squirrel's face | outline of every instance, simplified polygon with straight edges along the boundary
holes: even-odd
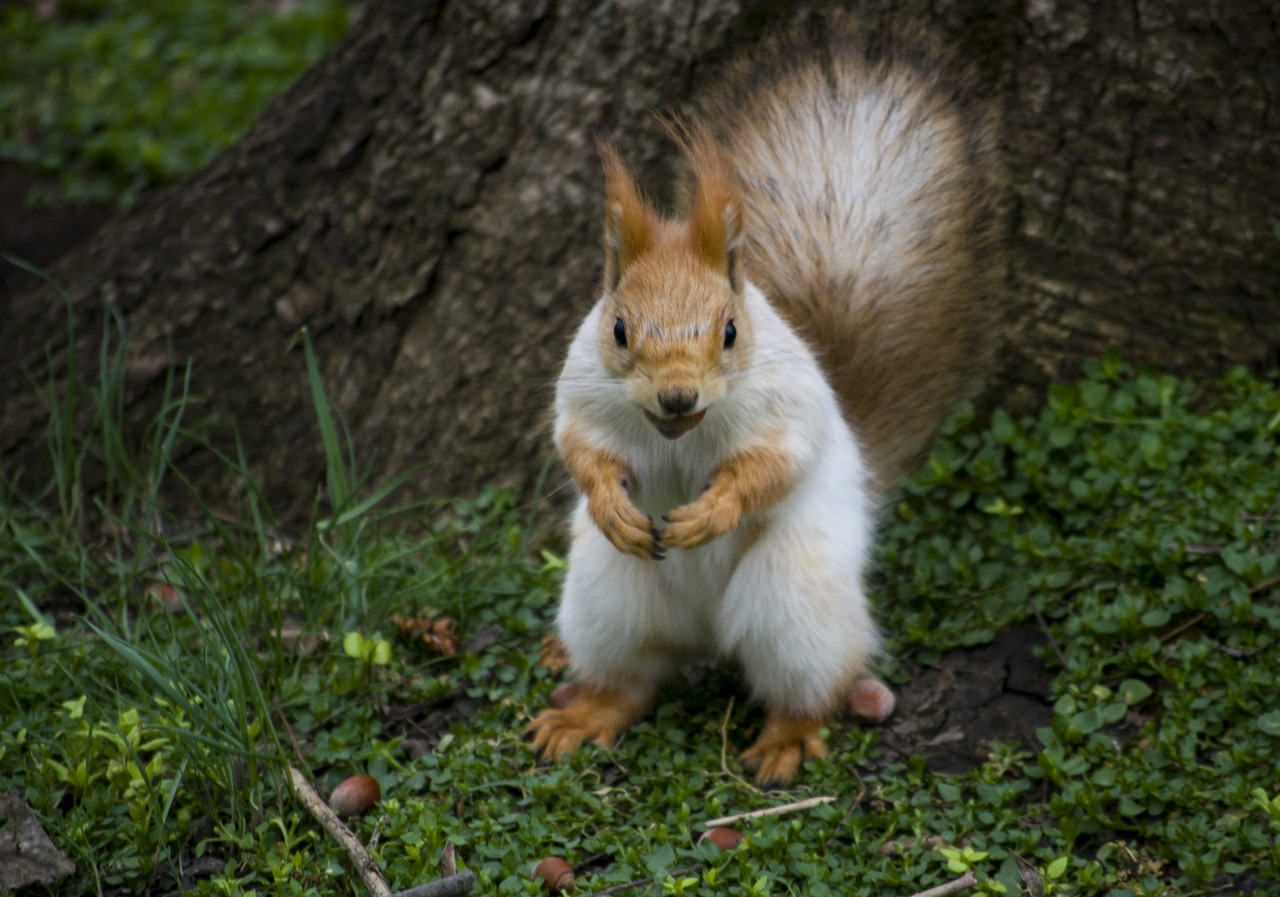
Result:
[[[631,264],[613,292],[607,297],[599,325],[598,341],[605,370],[623,385],[628,399],[641,410],[652,425],[667,439],[676,439],[698,426],[709,409],[728,394],[736,373],[743,370],[752,347],[753,332],[740,295],[733,290],[728,279],[709,268],[701,259],[676,251],[651,253]]]
[[[675,440],[698,425],[710,407],[725,397],[736,373],[745,367],[753,336],[744,309],[744,282],[739,257],[743,234],[742,202],[734,173],[708,131],[691,123],[670,122],[667,126],[686,154],[695,184],[687,219],[665,220],[645,201],[615,149],[604,140],[599,144],[606,182],[604,237],[605,302],[597,336],[604,366],[610,376],[623,383],[627,395],[664,437]]]

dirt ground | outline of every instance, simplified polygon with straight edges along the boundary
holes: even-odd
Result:
[[[1033,650],[1045,640],[1037,629],[1010,629],[999,634],[990,644],[945,653],[936,665],[924,666],[910,659],[901,662],[910,680],[895,688],[897,700],[895,712],[883,726],[880,744],[892,760],[914,755],[924,756],[931,771],[952,774],[963,772],[980,764],[989,755],[991,743],[1019,744],[1034,752],[1040,748],[1034,730],[1051,724],[1050,676]]]

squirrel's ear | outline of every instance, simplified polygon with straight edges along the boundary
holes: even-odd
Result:
[[[722,203],[707,204],[711,207],[701,211],[697,202],[690,220],[690,233],[693,246],[698,255],[715,269],[724,273],[734,293],[741,296],[745,287],[740,259],[743,236],[743,221],[740,201],[735,199]]]
[[[604,276],[605,290],[609,292],[615,290],[627,266],[651,247],[656,223],[656,215],[644,199],[615,147],[604,138],[598,138],[597,145],[604,171],[606,190],[604,228],[604,245],[605,253]]]
[[[689,160],[691,171],[696,184],[689,216],[690,243],[695,253],[710,266],[726,276],[734,292],[741,295],[744,287],[742,267],[740,261],[744,230],[742,198],[735,172],[719,146],[704,125],[693,121],[669,123],[668,128],[680,143]]]

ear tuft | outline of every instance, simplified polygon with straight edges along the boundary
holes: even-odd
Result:
[[[644,199],[616,148],[607,138],[599,137],[596,142],[605,177],[604,247],[605,251],[605,290],[611,292],[616,289],[627,266],[651,248],[657,221],[656,214]]]
[[[695,183],[688,221],[690,243],[693,250],[706,264],[727,277],[734,292],[741,295],[744,285],[740,260],[744,231],[743,201],[736,172],[724,151],[704,124],[694,119],[673,117],[660,119],[663,126],[680,147],[687,159]]]

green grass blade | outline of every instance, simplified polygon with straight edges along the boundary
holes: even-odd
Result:
[[[333,412],[325,390],[309,332],[303,330],[303,339],[308,379],[318,424],[320,429],[326,464],[330,502],[336,514],[346,507],[350,492],[350,486]]]

